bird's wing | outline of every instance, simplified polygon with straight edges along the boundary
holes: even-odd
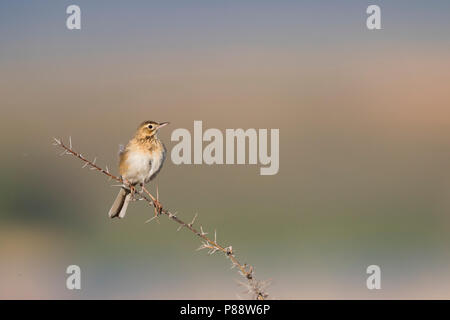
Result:
[[[123,154],[125,150],[125,146],[122,144],[120,144],[119,147],[119,153],[118,151],[119,156]]]

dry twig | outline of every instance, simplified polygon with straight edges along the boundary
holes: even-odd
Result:
[[[239,273],[247,280],[239,283],[246,288],[248,293],[258,300],[265,300],[268,296],[265,290],[270,281],[262,281],[254,279],[254,271],[252,266],[245,264],[241,264],[237,259],[232,246],[224,246],[219,244],[217,240],[217,234],[215,230],[214,235],[214,240],[207,237],[201,225],[199,230],[193,227],[198,214],[196,213],[192,221],[187,223],[178,218],[176,214],[171,212],[163,207],[159,201],[158,193],[156,198],[152,195],[143,187],[142,192],[135,192],[134,186],[129,185],[127,181],[118,176],[111,174],[108,168],[104,169],[96,164],[96,157],[92,162],[79,153],[73,150],[71,137],[69,140],[69,146],[66,146],[61,139],[54,138],[54,144],[64,150],[60,155],[72,155],[84,162],[83,168],[87,167],[91,170],[95,170],[109,177],[109,180],[114,180],[120,182],[120,186],[124,186],[133,190],[135,196],[140,200],[144,200],[155,208],[155,216],[146,221],[149,222],[161,215],[167,216],[170,220],[174,221],[180,225],[178,230],[184,227],[203,240],[200,246],[197,250],[207,249],[209,254],[213,254],[216,252],[222,252],[231,262],[233,268],[237,268]],[[149,198],[142,193],[144,192],[151,198]]]

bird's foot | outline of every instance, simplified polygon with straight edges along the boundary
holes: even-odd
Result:
[[[155,209],[155,214],[154,218],[156,218],[161,214],[163,209],[162,205],[159,201],[158,199],[159,197],[159,193],[157,189],[157,194],[156,199],[143,185],[142,187],[142,191],[144,191],[151,199],[153,203],[153,205]]]
[[[162,204],[157,200],[159,199],[155,199],[154,201],[153,199],[153,203],[155,207],[155,216],[160,215],[162,212],[162,208],[163,210]]]
[[[126,180],[124,180],[124,182],[123,187],[128,190],[129,190],[131,194],[131,198],[133,202],[134,201],[136,200],[135,195],[137,193],[139,193],[136,188],[136,187]]]

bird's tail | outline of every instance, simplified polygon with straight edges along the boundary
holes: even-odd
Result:
[[[124,188],[121,188],[110,210],[108,214],[110,218],[114,218],[116,217],[120,218],[124,218],[127,208],[132,196],[130,191]]]

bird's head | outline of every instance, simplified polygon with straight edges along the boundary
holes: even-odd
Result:
[[[147,120],[142,123],[141,124],[138,128],[137,135],[141,138],[149,138],[154,137],[157,133],[159,129],[169,124],[169,122],[163,122],[159,123],[154,121]]]

